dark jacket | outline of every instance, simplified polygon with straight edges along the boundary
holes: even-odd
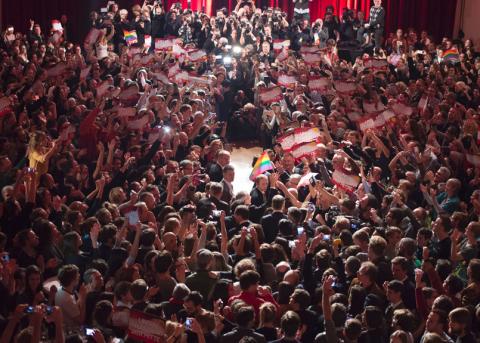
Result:
[[[266,215],[262,217],[260,222],[262,226],[264,232],[265,240],[266,243],[271,243],[274,241],[278,234],[278,225],[281,219],[287,219],[287,217],[284,213],[275,211],[273,213]]]
[[[232,330],[232,331],[225,334],[220,338],[220,343],[229,343],[238,342],[240,341],[242,337],[247,336],[251,337],[255,339],[257,343],[266,343],[264,336],[250,329],[238,327]]]

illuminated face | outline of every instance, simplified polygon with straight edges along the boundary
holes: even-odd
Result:
[[[268,182],[267,178],[260,178],[257,182],[257,189],[258,187],[259,191],[264,192],[267,190],[268,186]]]

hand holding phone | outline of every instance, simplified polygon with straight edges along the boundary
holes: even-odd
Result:
[[[136,226],[139,222],[139,215],[137,210],[136,210],[126,213],[126,215],[129,225],[134,226]]]
[[[192,318],[187,318],[185,322],[185,325],[186,329],[191,330],[192,324]]]
[[[304,227],[300,226],[298,227],[297,228],[297,234],[298,236],[302,235],[304,231]]]

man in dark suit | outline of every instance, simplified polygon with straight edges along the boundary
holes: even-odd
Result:
[[[252,222],[259,223],[267,207],[271,205],[273,197],[280,193],[276,188],[276,184],[278,180],[279,176],[277,173],[271,173],[268,178],[266,175],[258,175],[255,181],[255,187],[250,194],[251,198],[250,213],[250,218]]]
[[[223,178],[223,168],[230,163],[230,152],[225,150],[219,150],[217,154],[217,160],[216,162],[211,164],[208,169],[208,174],[210,178],[210,180],[216,182],[220,182]]]
[[[272,200],[272,204],[273,212],[262,217],[261,222],[262,227],[264,232],[265,240],[266,243],[272,243],[277,236],[278,232],[278,225],[281,219],[287,219],[287,217],[284,213],[285,198],[281,195],[275,195]]]
[[[212,182],[210,188],[210,193],[209,197],[201,199],[198,204],[197,209],[197,213],[198,217],[204,219],[210,217],[215,209],[220,211],[224,211],[229,216],[230,209],[229,205],[225,202],[220,200],[223,192],[223,188],[221,184],[217,182]]]
[[[233,166],[229,164],[227,164],[227,165],[223,167],[223,178],[221,182],[221,183],[223,187],[223,192],[221,198],[221,200],[229,204],[234,195],[232,182],[233,183],[235,176],[235,171]]]
[[[253,330],[255,315],[253,307],[249,306],[245,306],[240,308],[237,312],[235,316],[238,327],[229,332],[222,335],[220,341],[222,343],[239,342],[242,338],[246,336],[254,338],[257,343],[262,343],[267,341],[264,336],[258,333]]]
[[[401,256],[396,256],[391,262],[391,266],[393,278],[396,280],[402,281],[403,283],[402,299],[407,309],[412,310],[416,309],[415,292],[415,286],[413,282],[408,278],[408,271],[409,261],[405,257]]]
[[[240,205],[236,207],[236,208],[234,213],[232,217],[233,220],[229,221],[231,223],[226,225],[229,239],[238,233],[240,233],[242,227],[247,227],[247,228],[251,226],[252,222],[249,221],[249,217],[250,213],[249,208],[245,205]]]
[[[298,330],[299,330],[302,324],[301,320],[299,316],[296,312],[292,311],[288,311],[282,316],[280,324],[283,334],[284,332],[284,337],[278,340],[273,341],[270,343],[291,343],[300,342],[296,338]]]
[[[398,309],[404,309],[406,308],[402,300],[402,295],[404,288],[403,283],[397,280],[393,280],[389,282],[385,281],[385,289],[387,297],[389,304],[385,312],[385,316],[387,327],[390,333],[393,331],[392,326],[394,311]]]

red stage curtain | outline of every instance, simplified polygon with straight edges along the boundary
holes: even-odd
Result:
[[[325,13],[326,7],[330,5],[334,6],[335,14],[339,16],[342,14],[342,9],[346,7],[358,11],[362,11],[366,12],[367,16],[369,11],[370,5],[370,0],[322,0],[320,1],[312,1],[310,4],[310,11],[312,20],[319,18],[323,19]]]
[[[44,31],[49,29],[51,19],[57,19],[64,13],[68,15],[71,27],[71,38],[78,40],[86,35],[88,12],[92,9],[97,9],[106,2],[90,0],[74,1],[52,0],[25,0],[19,1],[3,0],[1,9],[4,27],[8,24],[13,24],[17,30],[24,31],[28,28],[28,19],[32,18],[40,23]],[[383,0],[383,5],[386,9],[386,33],[393,32],[398,28],[406,29],[412,27],[418,30],[425,30],[435,38],[437,42],[443,37],[452,35],[454,25],[457,0]],[[310,10],[312,20],[324,17],[326,6],[333,5],[337,14],[342,12],[342,7],[348,7],[355,10],[362,10],[368,15],[372,0],[315,0],[310,3]],[[235,8],[238,0],[192,0],[192,10],[202,10],[202,1],[205,1],[207,13],[214,14],[217,9],[225,7],[230,11]],[[291,16],[294,8],[292,0],[256,0],[257,7],[272,6],[279,7]],[[130,9],[133,4],[142,4],[144,0],[117,0],[121,7]],[[181,1],[183,6],[187,8],[187,0],[166,0],[168,8],[175,2]]]
[[[424,0],[420,1],[416,0],[384,0],[383,4],[386,9],[387,16],[386,27],[386,32],[393,32],[398,28],[407,29],[411,27],[419,31],[426,30],[429,34],[433,35],[437,42],[445,36],[451,37],[453,33],[457,0]]]

